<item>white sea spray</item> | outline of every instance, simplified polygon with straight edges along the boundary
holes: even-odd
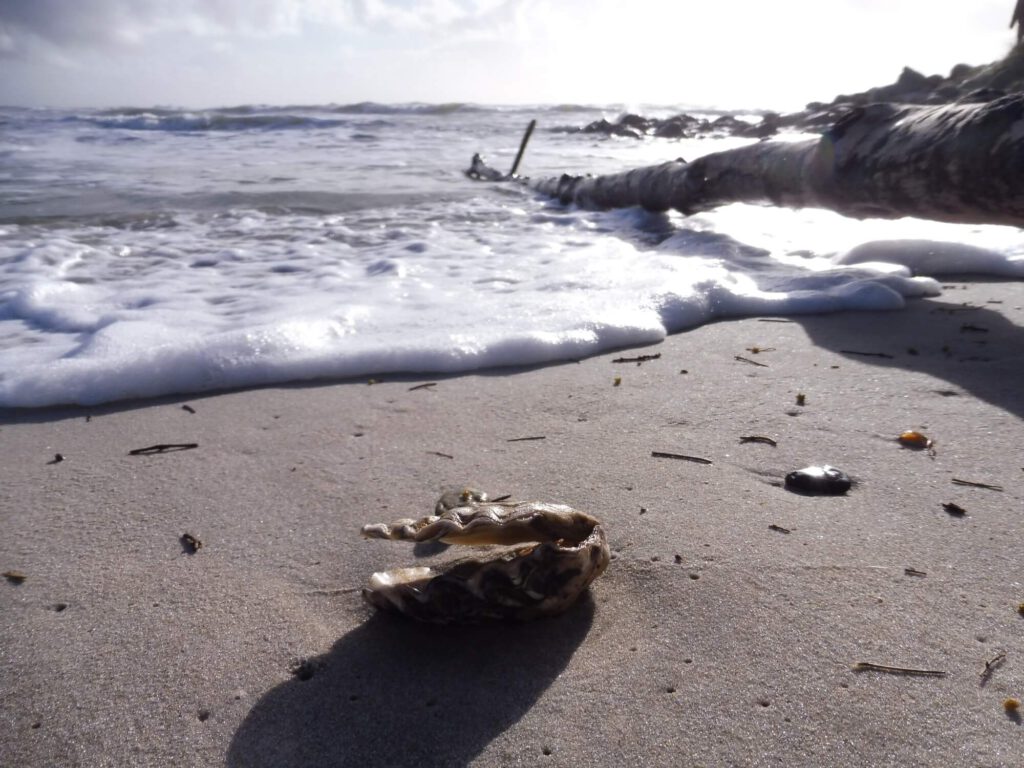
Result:
[[[693,217],[630,210],[598,213],[565,208],[513,186],[471,183],[460,172],[479,149],[500,167],[510,164],[527,120],[541,119],[521,171],[533,175],[612,171],[720,149],[736,140],[683,141],[608,139],[543,129],[585,123],[603,114],[599,109],[554,110],[415,105],[400,108],[368,104],[339,107],[216,110],[200,113],[169,109],[77,112],[0,110],[0,361],[0,407],[82,404],[282,382],[406,372],[450,372],[574,359],[613,348],[649,343],[715,318],[900,308],[907,298],[939,294],[934,275],[965,271],[1019,278],[1024,272],[1024,239],[1015,228],[942,225],[914,220],[858,222],[820,211],[791,211],[736,205]]]

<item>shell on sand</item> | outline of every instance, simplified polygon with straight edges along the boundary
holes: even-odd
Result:
[[[535,502],[487,502],[485,494],[469,489],[444,494],[431,516],[363,526],[362,534],[369,538],[422,542],[435,541],[473,546],[500,545],[500,549],[437,566],[415,566],[374,573],[362,595],[376,608],[432,623],[464,623],[492,619],[524,620],[560,613],[567,609],[606,568],[611,557],[603,529],[596,518],[564,505]]]

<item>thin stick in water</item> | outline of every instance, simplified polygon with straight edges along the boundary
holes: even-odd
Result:
[[[516,158],[508,175],[511,177],[515,175],[519,166],[529,140],[536,125],[536,119],[530,121],[522,139]]]

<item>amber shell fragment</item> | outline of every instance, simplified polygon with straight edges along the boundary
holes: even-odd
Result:
[[[897,439],[900,445],[909,448],[920,450],[928,449],[932,447],[933,441],[922,433],[912,430],[901,433]]]

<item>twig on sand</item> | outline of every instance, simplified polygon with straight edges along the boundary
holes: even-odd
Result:
[[[130,450],[128,455],[148,455],[188,450],[198,448],[199,443],[176,443],[174,444],[158,444],[142,448]]]
[[[952,483],[956,485],[986,489],[1003,492],[1005,490],[1002,486],[964,480],[956,478],[952,478]]]
[[[427,451],[428,454],[438,456],[444,458],[450,459],[454,459],[454,456],[452,455],[437,451]]]
[[[766,364],[758,362],[742,356],[737,355],[733,357],[737,361],[744,362],[755,366],[762,367],[771,367]]]
[[[542,440],[546,439],[546,436],[541,435],[539,436],[531,436],[512,438],[506,440],[506,442],[514,442],[535,441]]]
[[[695,463],[709,465],[713,463],[711,460],[699,457],[673,453],[657,451],[652,451],[651,456],[658,458],[665,458],[688,461]]]
[[[409,388],[407,391],[412,392],[412,391],[428,389],[437,386],[437,382],[428,382],[426,383],[420,384]]]
[[[761,436],[740,436],[740,444],[751,443],[761,443],[769,445],[773,447],[777,447],[777,441],[769,437]]]
[[[656,354],[642,355],[634,357],[624,357],[616,358],[611,361],[613,363],[636,363],[638,366],[645,362],[656,360],[661,358],[661,353],[654,353]]]
[[[926,572],[921,571],[917,569],[910,567],[905,567],[904,570],[905,575],[917,577],[924,577],[927,575]]]
[[[944,671],[930,670],[894,666],[878,664],[871,662],[858,662],[853,667],[853,671],[857,672],[868,671],[874,671],[892,674],[911,676],[944,677],[948,674]]]
[[[769,529],[780,533],[787,534],[791,534],[791,529],[786,528],[782,526],[775,524],[769,524],[768,527]]]
[[[1001,652],[985,662],[984,668],[980,674],[980,684],[983,688],[986,685],[995,669],[1001,665],[1006,659],[1006,652]]]

